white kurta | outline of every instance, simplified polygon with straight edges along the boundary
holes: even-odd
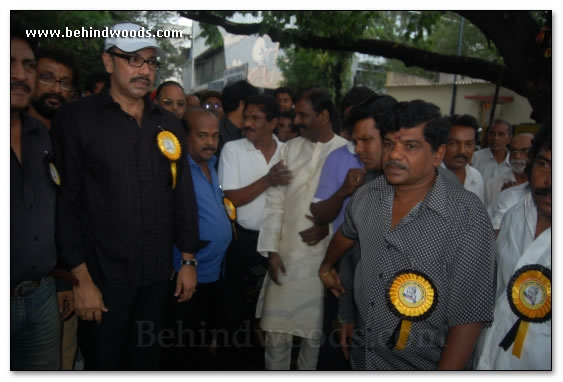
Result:
[[[489,179],[485,187],[485,206],[489,206],[497,197],[501,193],[503,185],[508,182],[515,182],[516,180],[514,173],[511,171],[503,174],[499,176]]]
[[[537,220],[537,210],[530,191],[515,206],[507,212],[501,223],[501,228],[497,241],[497,259],[498,263],[497,278],[497,296],[492,326],[483,332],[477,349],[476,364],[476,369],[499,370],[551,370],[551,320],[541,323],[530,323],[525,339],[520,359],[512,354],[513,345],[505,351],[499,344],[510,330],[518,318],[511,310],[507,296],[506,289],[509,282],[516,271],[528,264],[538,264],[551,269],[551,228],[544,231],[539,237],[534,240]]]
[[[508,171],[512,171],[509,160],[509,154],[508,152],[503,162],[499,163],[496,161],[490,149],[491,148],[485,148],[474,152],[471,165],[475,168],[481,173],[483,180],[485,185],[489,179],[499,176]]]
[[[501,192],[493,202],[487,207],[487,211],[491,220],[494,229],[496,230],[500,229],[500,224],[505,213],[511,208],[516,205],[521,198],[529,191],[529,182],[522,183],[523,184],[509,188]]]
[[[268,188],[262,226],[260,230],[257,250],[265,256],[270,252],[278,252],[284,264],[287,274],[279,272],[278,279],[282,286],[276,284],[266,275],[257,306],[257,317],[262,317],[261,324],[262,330],[286,333],[308,338],[319,339],[322,332],[322,316],[324,288],[318,276],[318,269],[324,257],[330,240],[329,236],[314,246],[309,246],[302,241],[298,233],[311,227],[312,223],[305,215],[311,215],[309,208],[318,184],[322,168],[327,157],[332,151],[344,145],[347,141],[336,134],[328,143],[314,143],[302,137],[295,138],[287,142],[280,152],[280,156],[292,172],[293,178],[289,185]]]

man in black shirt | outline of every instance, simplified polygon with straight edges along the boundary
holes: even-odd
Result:
[[[36,75],[36,61],[32,46],[18,26],[12,25],[10,57],[11,68],[10,75],[10,121],[11,143],[10,166],[10,274],[11,294],[10,299],[11,311],[10,336],[11,370],[44,370],[60,368],[60,346],[61,324],[57,303],[53,278],[47,276],[55,266],[57,259],[55,244],[55,216],[56,184],[58,180],[52,159],[52,151],[48,131],[40,122],[28,116],[25,111],[28,106],[35,87]]]
[[[194,257],[198,244],[197,211],[189,167],[185,165],[186,145],[181,123],[174,115],[154,104],[147,96],[161,63],[156,59],[160,52],[154,38],[143,37],[148,31],[138,25],[126,23],[114,25],[113,30],[127,33],[129,37],[110,37],[105,39],[104,66],[110,75],[111,89],[62,108],[55,118],[52,130],[57,162],[61,171],[62,184],[57,204],[57,237],[62,262],[80,282],[74,289],[75,309],[80,319],[78,336],[87,369],[105,370],[128,369],[154,369],[159,366],[159,340],[163,323],[169,282],[172,272],[172,251],[174,243],[181,250],[184,265],[179,269],[175,293],[179,302],[187,301],[195,291],[197,262]]]

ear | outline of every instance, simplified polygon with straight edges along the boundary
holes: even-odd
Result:
[[[279,118],[277,116],[270,121],[268,123],[268,128],[271,130],[272,134],[275,130],[279,122]]]
[[[330,121],[330,115],[327,109],[323,109],[318,115],[318,116],[323,124],[329,123]]]
[[[442,161],[445,155],[446,150],[446,146],[447,145],[443,144],[438,147],[438,148],[433,154],[433,163],[434,167],[438,167]]]
[[[102,55],[102,59],[106,72],[111,73],[109,74],[113,73],[114,69],[114,62],[112,56],[105,52]]]

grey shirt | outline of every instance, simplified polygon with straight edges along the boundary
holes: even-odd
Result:
[[[433,186],[424,199],[415,207],[391,230],[391,220],[394,189],[383,176],[363,186],[353,195],[346,212],[342,232],[344,236],[360,242],[361,258],[356,268],[354,280],[354,296],[358,311],[358,332],[353,340],[351,350],[353,368],[359,369],[435,369],[441,356],[448,331],[453,326],[478,322],[489,324],[493,318],[494,288],[494,238],[491,225],[484,207],[476,195],[444,180],[438,175]],[[435,286],[436,295],[434,308],[425,320],[413,322],[405,348],[401,350],[391,350],[388,344],[401,320],[392,310],[386,301],[389,287],[396,274],[407,270],[423,272]]]

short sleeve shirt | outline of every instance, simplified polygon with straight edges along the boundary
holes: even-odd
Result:
[[[433,186],[424,199],[405,216],[394,228],[390,230],[394,188],[382,176],[364,185],[353,195],[346,211],[342,232],[344,236],[360,242],[361,258],[355,272],[354,290],[358,314],[359,333],[355,337],[352,344],[352,362],[355,369],[391,370],[435,369],[440,359],[449,329],[454,326],[478,322],[489,324],[493,317],[494,289],[494,238],[491,225],[484,207],[476,195],[460,187],[449,184],[438,175]],[[412,270],[424,273],[434,285],[437,296],[434,301],[435,307],[426,319],[413,323],[404,350],[392,350],[388,344],[401,320],[391,309],[387,302],[387,296],[390,285],[397,274]]]

